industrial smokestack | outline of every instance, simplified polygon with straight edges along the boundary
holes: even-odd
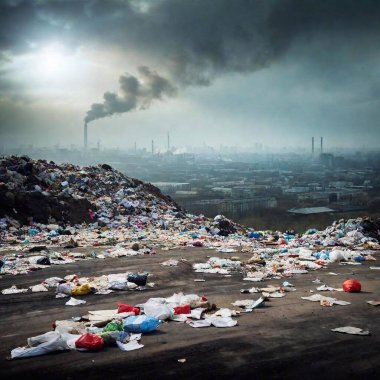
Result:
[[[312,155],[314,155],[314,137],[312,137]]]
[[[170,135],[168,131],[167,138],[167,149],[169,153],[170,150]]]
[[[84,126],[84,149],[87,150],[88,143],[87,128],[87,123],[85,123]]]
[[[154,140],[152,140],[151,143],[151,150],[153,156],[154,154]]]
[[[320,142],[320,153],[323,153],[323,137],[321,137]]]

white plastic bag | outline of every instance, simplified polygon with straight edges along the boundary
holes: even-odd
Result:
[[[148,302],[144,304],[144,314],[148,316],[157,318],[159,320],[166,320],[172,317],[174,313],[173,314],[173,310],[166,305],[164,304],[152,301],[148,301]]]
[[[346,260],[345,256],[343,252],[344,251],[334,250],[330,252],[329,257],[329,261],[332,262],[338,262]]]
[[[125,344],[119,341],[116,341],[117,344],[119,348],[123,351],[130,351],[142,348],[145,346],[141,344],[136,340],[133,340]]]
[[[29,341],[35,346],[31,347],[20,347],[16,348],[11,351],[11,359],[19,358],[39,356],[47,354],[53,352],[62,350],[66,350],[70,349],[66,342],[58,332],[50,332],[40,336],[29,338]],[[42,342],[39,344],[37,343]]]

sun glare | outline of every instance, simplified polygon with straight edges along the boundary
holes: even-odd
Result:
[[[38,56],[38,61],[37,63],[42,73],[48,76],[52,75],[56,75],[64,73],[68,68],[69,58],[65,55],[63,46],[58,45],[51,45],[42,49]]]

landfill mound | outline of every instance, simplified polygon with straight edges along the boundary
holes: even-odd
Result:
[[[256,231],[252,228],[246,228],[220,215],[212,219],[206,217],[189,214],[171,198],[162,194],[159,189],[152,185],[127,176],[105,164],[96,166],[80,167],[70,164],[59,165],[43,160],[33,160],[27,157],[0,157],[0,243],[5,250],[8,244],[21,244],[23,249],[27,249],[28,244],[59,246],[67,248],[80,246],[84,247],[123,244],[117,247],[117,256],[144,248],[152,251],[159,247],[167,249],[189,246],[215,248],[227,253],[237,247],[248,247],[250,251],[266,245],[272,245],[282,248],[316,248],[320,251],[328,247],[351,247],[358,244],[367,246],[377,244],[380,240],[380,220],[361,218],[337,221],[322,231],[311,229],[302,234],[298,234],[294,231]]]
[[[96,166],[80,167],[70,164],[58,165],[51,161],[39,160],[33,160],[28,157],[21,157],[13,156],[0,158],[0,216],[8,216],[21,225],[26,225],[32,222],[40,223],[75,224],[97,222],[104,225],[125,215],[148,214],[154,212],[157,207],[161,210],[171,208],[180,214],[184,211],[169,197],[162,194],[160,190],[152,185],[133,178],[128,177],[105,164]]]

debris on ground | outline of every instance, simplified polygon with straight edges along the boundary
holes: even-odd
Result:
[[[341,327],[333,329],[330,331],[336,332],[348,334],[353,335],[370,335],[370,332],[359,328],[348,326],[344,326],[346,327]]]
[[[380,300],[369,300],[371,301],[367,301],[367,303],[373,306],[380,306]]]
[[[215,305],[210,303],[206,297],[193,294],[174,293],[170,298],[150,298],[145,303],[137,305],[119,304],[118,309],[91,311],[76,320],[69,320],[55,321],[54,330],[39,336],[29,338],[27,347],[19,347],[12,350],[11,359],[43,355],[56,351],[74,349],[96,351],[100,350],[105,346],[117,345],[121,351],[130,351],[143,348],[142,344],[138,343],[142,334],[152,333],[165,321],[185,322],[192,327],[207,327],[214,326],[220,328],[232,327],[237,325],[237,320],[230,317],[238,315],[236,311],[225,308],[217,309]],[[72,297],[66,304],[72,306],[85,303]]]
[[[341,300],[337,300],[336,298],[330,297],[326,297],[322,295],[318,294],[314,294],[314,295],[307,297],[301,297],[301,299],[310,301],[315,302],[320,302],[321,307],[322,306],[329,306],[338,305],[345,306],[350,304],[350,302]]]
[[[361,283],[355,279],[349,279],[345,281],[344,282],[342,285],[343,290],[346,292],[353,293],[360,292],[361,290]]]
[[[253,284],[241,289],[239,293],[258,294],[257,299],[236,300],[232,305],[238,309],[218,308],[203,295],[176,293],[169,297],[153,297],[141,304],[118,303],[112,310],[91,310],[85,315],[69,320],[55,321],[54,330],[28,339],[27,346],[12,350],[12,358],[38,356],[55,351],[74,350],[100,350],[105,346],[114,346],[125,352],[144,348],[140,341],[144,334],[153,333],[165,322],[177,322],[195,328],[217,327],[226,328],[237,326],[239,316],[265,306],[266,302],[277,306],[287,294],[298,290],[289,282],[301,275],[315,272],[330,275],[328,285],[318,278],[313,281],[318,292],[345,292],[341,297],[355,297],[347,293],[361,292],[364,276],[360,280],[346,277],[355,275],[354,271],[361,267],[378,270],[379,266],[370,266],[380,250],[380,221],[363,218],[336,221],[322,230],[310,229],[303,233],[272,231],[258,231],[240,225],[220,214],[213,218],[189,214],[180,206],[154,186],[126,176],[106,165],[83,167],[13,156],[0,158],[0,279],[6,276],[26,275],[32,272],[83,261],[117,259],[128,261],[133,256],[144,255],[154,260],[169,274],[179,272],[206,278],[192,278],[193,282],[203,282],[214,275],[222,280],[228,277]],[[55,290],[55,298],[69,298],[64,305],[76,306],[86,304],[84,300],[75,297],[110,294],[116,291],[146,290],[155,286],[148,278],[153,274],[146,272],[122,272],[82,277],[73,273],[60,278],[51,275],[39,284],[13,286],[0,290],[3,296],[27,293],[16,297],[28,297],[31,293],[46,292],[47,297]],[[170,258],[169,251],[175,249],[194,254],[208,249],[213,252],[205,259],[188,260]],[[349,301],[324,296],[318,293],[301,299],[320,303],[321,306],[350,305]],[[331,331],[368,336],[368,331],[346,326]],[[328,272],[330,264],[341,273]],[[378,306],[380,301],[372,300],[368,304]],[[208,283],[196,285],[202,289]]]

